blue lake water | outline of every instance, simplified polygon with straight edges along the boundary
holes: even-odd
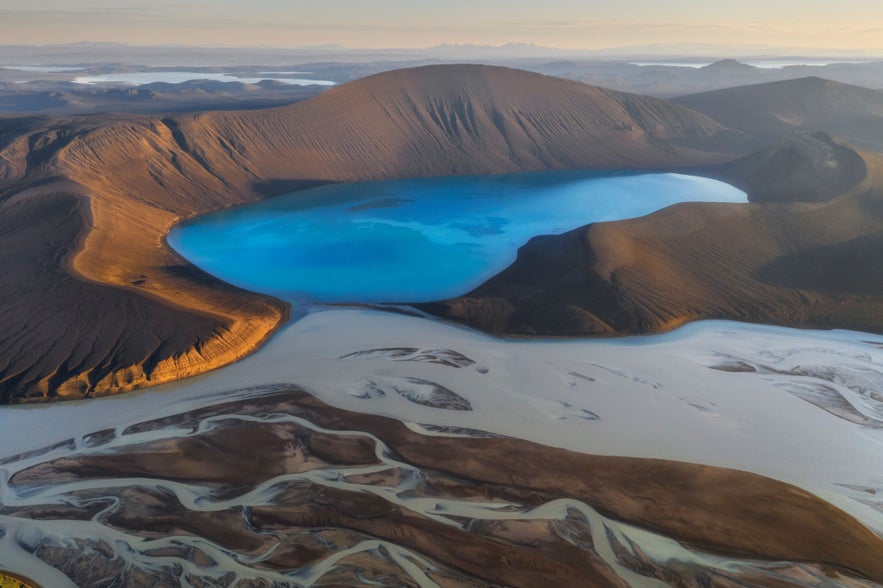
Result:
[[[9,65],[5,66],[0,66],[0,69],[4,69],[17,71],[39,73],[59,73],[81,71],[86,68],[80,67],[52,66],[20,66]]]
[[[519,247],[536,235],[561,233],[589,223],[639,217],[682,201],[746,202],[746,195],[735,187],[713,180],[677,174],[605,173],[574,171],[560,171],[487,176],[429,178],[328,185],[193,219],[174,228],[168,239],[171,246],[194,264],[221,279],[241,287],[292,301],[342,302],[417,302],[443,299],[467,292],[512,263]]]

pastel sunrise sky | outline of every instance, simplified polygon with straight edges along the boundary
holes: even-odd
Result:
[[[40,44],[85,41],[108,41],[135,44],[167,44],[293,47],[320,44],[339,44],[356,48],[426,47],[444,43],[498,44],[520,42],[572,49],[596,49],[649,44],[700,43],[826,48],[842,50],[883,50],[883,0],[665,0],[347,0],[183,0],[174,2],[163,0],[0,0],[0,44]]]

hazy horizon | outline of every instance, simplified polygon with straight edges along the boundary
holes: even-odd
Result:
[[[883,60],[883,49],[846,50],[821,47],[795,47],[764,45],[668,44],[608,47],[599,49],[572,49],[515,41],[500,44],[448,43],[422,47],[359,47],[333,43],[297,46],[166,43],[162,44],[130,43],[113,41],[72,41],[49,43],[0,43],[0,64],[7,66],[70,63],[107,62],[108,52],[127,63],[132,56],[169,58],[170,52],[180,51],[182,56],[199,55],[201,59],[225,59],[236,52],[237,59],[265,60],[269,63],[287,59],[355,60],[360,62],[373,59],[398,61],[419,60],[507,62],[520,59],[612,61],[630,61],[635,63],[681,65],[694,62],[704,66],[718,60],[733,59],[746,63],[781,62],[785,64],[824,65],[830,63],[859,63]],[[142,65],[160,66],[145,61]],[[163,64],[170,66],[175,65],[171,61]]]
[[[27,43],[0,43],[0,48],[19,47],[66,47],[77,46],[146,48],[229,49],[334,52],[420,52],[436,50],[474,48],[503,51],[510,50],[527,52],[531,51],[540,52],[597,55],[625,54],[630,51],[660,51],[662,55],[676,54],[680,51],[686,56],[704,56],[732,54],[758,56],[767,51],[770,56],[829,56],[848,55],[852,56],[869,55],[883,56],[883,48],[849,49],[840,49],[828,47],[802,47],[748,44],[740,45],[722,45],[710,43],[665,43],[641,45],[618,45],[593,49],[583,48],[568,48],[516,40],[499,43],[462,43],[444,42],[432,45],[418,46],[380,46],[374,47],[350,45],[339,43],[323,43],[285,46],[268,44],[176,43],[130,43],[119,41],[74,40],[63,42]]]
[[[663,5],[647,0],[622,0],[612,7],[609,3],[547,0],[541,9],[528,0],[432,1],[380,0],[368,3],[351,0],[327,0],[321,3],[291,2],[283,4],[270,0],[191,0],[184,2],[129,0],[35,0],[26,7],[0,7],[0,37],[5,45],[41,45],[83,42],[113,42],[131,45],[163,45],[298,48],[320,45],[338,45],[358,49],[422,49],[445,44],[498,46],[514,42],[564,50],[604,51],[609,49],[666,45],[727,47],[776,52],[782,50],[883,55],[883,26],[883,5],[876,0],[842,0],[835,8],[829,2],[780,0],[774,3],[748,0],[737,5],[720,1],[670,0]]]

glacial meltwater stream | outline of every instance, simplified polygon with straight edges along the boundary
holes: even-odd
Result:
[[[796,485],[836,505],[878,533],[883,531],[883,340],[877,336],[841,331],[804,331],[717,321],[694,324],[664,335],[592,341],[506,341],[427,319],[372,310],[322,307],[286,327],[260,351],[235,365],[186,381],[117,397],[0,410],[0,567],[26,575],[47,587],[86,585],[187,585],[296,586],[359,580],[363,584],[436,586],[458,574],[410,544],[344,529],[313,528],[287,539],[273,517],[274,510],[300,513],[314,494],[322,497],[315,509],[340,496],[377,499],[433,524],[471,532],[495,524],[547,534],[593,554],[615,579],[631,586],[665,586],[652,569],[727,578],[758,574],[769,580],[808,586],[839,585],[836,572],[788,562],[729,558],[702,552],[664,535],[616,521],[575,498],[528,505],[515,493],[505,499],[426,491],[464,483],[411,464],[369,431],[328,429],[303,414],[262,407],[262,400],[298,387],[335,408],[399,419],[417,434],[470,439],[484,435],[506,436],[588,454],[680,460],[753,472]],[[688,176],[559,172],[476,178],[447,178],[328,186],[197,219],[175,229],[168,241],[195,264],[233,284],[300,302],[422,301],[463,293],[510,263],[520,245],[535,235],[565,231],[590,222],[639,216],[688,199],[744,202],[745,194],[718,182]],[[286,448],[284,473],[270,467],[259,476],[244,462],[241,484],[218,484],[213,464],[198,462],[157,475],[164,463],[215,450],[244,426],[273,432],[266,445],[287,431],[298,431],[295,449]],[[338,462],[328,456],[330,446],[356,447],[359,442],[371,446],[371,460]],[[313,554],[298,566],[289,540]],[[309,434],[324,436],[315,456],[307,452]],[[398,574],[366,576],[374,568]],[[107,475],[104,459],[121,470]]]

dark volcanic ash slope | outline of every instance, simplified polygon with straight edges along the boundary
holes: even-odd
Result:
[[[733,133],[706,117],[674,103],[604,90],[531,73],[485,66],[435,66],[385,73],[333,89],[311,100],[278,109],[157,118],[139,116],[6,120],[0,130],[0,252],[0,400],[10,402],[113,393],[193,375],[235,361],[258,347],[287,317],[287,306],[271,299],[242,292],[198,272],[164,245],[163,236],[179,220],[322,181],[571,168],[675,167],[727,159],[707,147],[724,143]]]
[[[445,302],[423,305],[428,311],[496,333],[559,335],[617,334],[666,330],[691,320],[717,318],[811,327],[834,327],[883,332],[883,270],[879,255],[883,234],[883,157],[838,145],[826,135],[793,136],[772,149],[708,171],[713,176],[726,178],[747,189],[753,204],[689,203],[673,206],[646,217],[613,223],[598,223],[560,235],[535,238],[522,248],[514,264],[469,294]]]

